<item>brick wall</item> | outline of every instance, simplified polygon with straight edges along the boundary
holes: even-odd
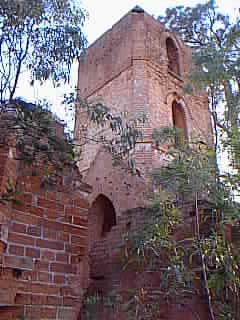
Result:
[[[133,288],[139,289],[143,280],[147,279],[148,284],[154,292],[158,292],[159,280],[159,272],[152,272],[150,277],[147,269],[140,273],[136,270],[123,271],[122,267],[121,254],[122,237],[124,233],[139,228],[144,221],[147,212],[132,208],[144,207],[149,187],[148,173],[154,167],[159,167],[168,160],[162,145],[160,152],[154,149],[151,136],[153,128],[174,127],[174,105],[181,105],[182,115],[182,123],[185,127],[186,139],[190,142],[197,137],[211,145],[212,136],[207,97],[203,94],[183,95],[184,82],[191,67],[191,50],[184,45],[175,35],[166,30],[164,26],[140,9],[134,9],[127,14],[90,47],[87,53],[80,61],[79,70],[78,87],[83,97],[92,101],[100,101],[107,105],[112,112],[131,118],[135,118],[143,114],[147,117],[147,121],[140,127],[143,133],[143,140],[136,145],[135,154],[137,165],[143,175],[139,177],[130,175],[122,168],[114,167],[111,157],[93,141],[82,147],[80,171],[84,172],[84,180],[93,186],[93,191],[89,198],[90,204],[95,204],[95,200],[100,196],[105,196],[111,201],[116,212],[117,222],[105,237],[97,237],[102,219],[96,220],[97,208],[89,211],[90,258],[90,282],[89,293],[104,295],[113,292],[119,294]],[[183,307],[168,305],[159,299],[163,311],[159,319],[195,320],[194,312]],[[97,129],[91,125],[83,114],[76,112],[75,138],[81,142],[81,135],[83,131],[85,135],[96,133]],[[97,319],[112,320],[126,319],[125,315],[115,309],[104,308],[101,302],[97,305]],[[201,315],[201,319],[207,319],[206,305],[202,294],[198,296],[193,296],[189,305]],[[169,54],[166,46],[170,40],[174,48],[174,57],[178,56],[178,69],[169,64],[169,59],[175,60]],[[191,228],[191,223],[184,225],[184,229]],[[86,314],[82,313],[82,320],[87,320]]]
[[[100,320],[122,320],[131,319],[127,311],[126,304],[133,300],[134,292],[144,288],[146,293],[146,297],[150,297],[152,303],[157,303],[157,308],[151,319],[164,320],[209,320],[208,311],[201,280],[196,280],[194,286],[195,292],[191,294],[187,294],[179,300],[175,302],[172,296],[167,299],[163,298],[160,288],[162,279],[161,270],[169,264],[163,264],[162,257],[154,259],[151,265],[146,266],[137,264],[133,262],[127,266],[124,257],[125,238],[141,231],[146,222],[149,222],[149,210],[141,208],[134,209],[125,211],[117,220],[117,224],[112,229],[105,238],[96,240],[90,238],[91,246],[89,254],[90,278],[89,286],[82,311],[82,315],[81,320],[97,319]],[[178,240],[191,237],[194,232],[194,218],[192,214],[193,207],[188,204],[182,209],[184,213],[184,224],[179,225],[178,229],[174,236]],[[206,206],[204,203],[200,206],[200,214],[203,218]],[[201,275],[199,272],[199,279],[201,279]],[[110,303],[114,301],[114,306]],[[90,318],[87,312],[87,310],[90,314]]]
[[[88,258],[87,254],[88,242],[88,203],[87,198],[91,190],[89,186],[83,183],[76,167],[67,166],[64,170],[62,176],[58,176],[54,185],[42,184],[44,177],[14,158],[14,144],[5,144],[0,147],[0,153],[1,165],[0,169],[1,185],[1,197],[11,188],[13,189],[12,199],[0,202],[0,320],[21,319],[67,319],[72,320],[77,319],[81,305],[83,292],[88,285]],[[43,172],[45,168],[40,168],[39,172]]]
[[[185,126],[186,139],[190,142],[197,137],[210,144],[212,143],[212,134],[207,97],[203,95],[183,95],[183,87],[186,76],[191,66],[191,50],[184,45],[175,35],[171,33],[160,23],[142,10],[132,10],[118,22],[90,47],[86,55],[80,60],[79,69],[78,87],[83,97],[93,101],[100,101],[107,105],[112,112],[131,118],[135,118],[143,114],[147,117],[147,121],[140,127],[143,134],[143,140],[137,143],[134,153],[137,167],[142,174],[141,178],[129,175],[126,171],[114,166],[108,155],[104,155],[98,143],[90,142],[81,148],[81,159],[79,167],[84,176],[84,181],[94,187],[90,199],[90,204],[100,194],[107,196],[112,202],[118,215],[125,210],[144,205],[149,185],[149,173],[152,169],[160,166],[168,160],[163,146],[157,151],[152,142],[152,132],[154,128],[174,127],[174,105],[181,106],[183,122]],[[81,134],[88,135],[98,131],[87,120],[82,113],[76,113],[75,134],[76,140],[81,142]],[[179,70],[177,74],[169,68],[167,45],[169,38],[174,44],[174,50],[178,51]]]
[[[106,104],[113,112],[124,115],[130,118],[135,118],[142,114],[146,114],[147,122],[141,127],[144,137],[136,151],[136,157],[139,168],[144,172],[148,171],[154,165],[158,165],[152,143],[151,135],[154,128],[167,127],[173,127],[173,110],[172,106],[174,102],[179,103],[183,109],[186,128],[186,134],[189,141],[197,137],[211,144],[212,140],[210,117],[207,98],[205,94],[183,95],[183,88],[185,79],[191,67],[191,50],[184,45],[175,35],[166,30],[163,25],[143,11],[132,10],[118,22],[90,47],[87,54],[80,60],[78,86],[83,97],[95,101],[100,101]],[[99,149],[99,144],[90,143],[82,149],[80,169],[85,170],[89,168]],[[84,134],[91,133],[95,130],[80,113],[76,118],[75,137],[81,140],[81,131],[84,127]],[[167,48],[167,42],[171,41],[175,51],[177,51],[179,64],[179,72],[175,73],[169,66],[169,60]]]

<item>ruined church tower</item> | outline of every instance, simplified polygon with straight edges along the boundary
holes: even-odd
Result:
[[[153,147],[152,140],[152,132],[153,128],[170,127],[177,127],[183,129],[187,141],[199,136],[205,141],[211,143],[212,135],[207,96],[183,95],[184,80],[191,67],[191,52],[176,35],[170,32],[159,22],[139,7],[135,7],[107,31],[94,43],[90,46],[86,54],[80,61],[79,67],[78,86],[81,96],[91,101],[98,101],[102,102],[117,114],[123,114],[130,118],[136,118],[143,114],[148,118],[142,129],[144,139],[136,145],[136,155],[138,167],[149,170],[164,157],[164,152],[156,152]],[[82,148],[80,170],[84,173],[86,182],[93,186],[90,202],[94,201],[100,196],[105,207],[111,204],[115,209],[117,217],[125,210],[136,207],[143,206],[144,190],[144,182],[142,178],[129,176],[121,168],[113,167],[111,157],[97,145],[93,142]],[[86,135],[91,129],[85,117],[78,114],[75,125],[75,138],[80,141],[82,134]]]

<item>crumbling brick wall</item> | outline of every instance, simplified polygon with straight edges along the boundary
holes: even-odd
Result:
[[[159,320],[197,320],[195,319],[209,320],[207,305],[203,287],[201,281],[196,281],[195,286],[196,292],[189,295],[182,296],[175,304],[171,297],[168,299],[164,298],[160,288],[161,284],[161,273],[164,267],[163,262],[159,263],[159,258],[154,259],[152,263],[147,268],[144,264],[140,265],[133,260],[128,264],[125,255],[127,242],[133,234],[141,232],[146,224],[149,223],[149,209],[139,208],[125,211],[117,220],[117,225],[112,228],[105,238],[95,240],[94,238],[90,239],[91,247],[89,254],[90,280],[89,285],[81,315],[81,320],[97,319],[100,320],[122,320],[131,319],[128,307],[133,299],[135,293],[143,289],[146,298],[150,297],[151,301],[156,304],[157,307],[151,318]],[[184,213],[184,224],[178,226],[178,230],[174,236],[178,240],[185,239],[191,237],[194,232],[194,217],[192,213],[193,208],[191,204],[185,204],[182,209]],[[204,214],[207,204],[202,203],[200,211],[204,222]],[[201,226],[200,232],[206,232],[202,228]],[[199,279],[201,279],[201,273],[199,273]]]
[[[144,205],[149,187],[149,173],[152,169],[160,166],[168,161],[166,153],[166,145],[161,145],[158,151],[155,147],[152,138],[153,129],[172,127],[182,127],[187,142],[199,138],[211,145],[212,135],[207,95],[183,95],[184,82],[191,66],[191,50],[185,46],[183,42],[170,32],[158,21],[140,9],[133,9],[89,47],[87,54],[81,58],[79,65],[78,87],[82,96],[90,101],[101,101],[113,112],[129,119],[136,118],[144,114],[146,118],[145,124],[138,125],[143,134],[143,139],[137,142],[133,155],[136,161],[136,166],[142,177],[132,176],[118,167],[113,167],[112,161],[108,155],[104,155],[98,143],[89,140],[81,149],[81,159],[79,167],[84,176],[84,181],[92,185],[93,189],[90,199],[91,204],[100,193],[107,196],[112,202],[117,214],[121,215],[122,211]],[[84,137],[96,130],[83,114],[83,110],[77,110],[74,135],[80,146]],[[178,56],[178,67],[176,72],[169,67],[169,60],[167,46],[169,40],[173,46],[174,54]],[[176,106],[179,106],[178,111],[176,115]]]
[[[160,155],[155,152],[151,136],[153,128],[174,127],[173,103],[179,103],[183,110],[186,129],[186,135],[189,142],[199,136],[204,141],[211,143],[212,135],[207,95],[197,93],[193,95],[183,94],[184,81],[191,67],[191,50],[185,46],[183,42],[170,32],[159,22],[142,10],[133,9],[107,31],[94,43],[90,46],[86,55],[80,60],[79,69],[78,87],[82,96],[91,101],[100,101],[107,105],[111,111],[125,116],[129,119],[136,118],[144,114],[147,120],[141,127],[143,138],[136,147],[136,159],[139,167],[144,172],[158,164],[156,160]],[[94,160],[100,146],[92,141],[82,148],[80,170],[87,170]],[[84,130],[84,136],[96,129],[80,114],[76,113],[75,138],[81,141],[81,134]],[[178,66],[169,68],[169,63],[172,64],[177,59]]]
[[[21,319],[46,319],[50,320],[61,319],[67,319],[72,320],[77,319],[82,302],[82,296],[85,289],[88,285],[88,204],[87,197],[92,189],[83,183],[77,168],[72,166],[65,167],[62,175],[57,177],[53,184],[43,184],[44,168],[40,168],[37,174],[30,166],[26,167],[22,161],[16,160],[14,143],[0,145],[0,158],[1,162],[0,173],[1,181],[0,226],[0,320]],[[8,194],[12,195],[9,199],[3,200]]]

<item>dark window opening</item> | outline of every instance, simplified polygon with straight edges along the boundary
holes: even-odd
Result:
[[[177,130],[176,139],[176,143],[183,143],[187,140],[187,136],[186,129],[184,113],[183,109],[181,105],[175,101],[174,101],[172,105],[172,109],[173,125]]]
[[[174,42],[171,38],[167,38],[166,43],[167,52],[168,62],[168,66],[169,70],[173,72],[178,75],[180,75],[179,58],[178,50]]]
[[[106,279],[105,276],[101,275],[97,276],[91,276],[90,278],[93,280],[99,281],[100,280],[105,280]]]
[[[93,203],[93,204],[90,211],[90,227],[92,231],[92,237],[96,240],[106,236],[116,224],[116,213],[113,205],[111,201],[105,196],[101,194],[96,199]]]
[[[126,225],[126,229],[129,231],[131,228],[131,222],[128,222]]]

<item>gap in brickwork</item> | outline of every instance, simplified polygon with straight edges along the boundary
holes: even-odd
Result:
[[[169,70],[173,72],[178,75],[180,75],[179,58],[178,50],[174,42],[171,38],[167,38],[166,43],[167,52],[168,62],[168,66]]]
[[[89,217],[89,226],[92,230],[92,240],[98,240],[102,238],[105,238],[110,231],[111,231],[112,227],[116,225],[116,214],[115,209],[112,203],[105,195],[101,194],[97,196],[97,197],[94,201],[90,210]]]
[[[182,108],[181,104],[180,104],[175,101],[174,101],[172,105],[172,110],[173,124],[174,128],[179,129],[182,131],[182,137],[185,141],[187,138],[187,133],[185,120],[183,108]]]

